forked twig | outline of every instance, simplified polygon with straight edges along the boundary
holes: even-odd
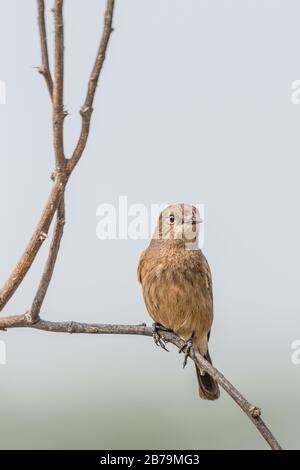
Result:
[[[54,184],[47,202],[40,219],[29,243],[13,271],[3,286],[0,290],[0,312],[2,310],[20,285],[31,266],[44,241],[47,237],[49,228],[55,214],[61,198],[63,196],[69,177],[82,155],[85,148],[89,133],[92,109],[92,107],[99,78],[102,68],[112,29],[112,25],[114,9],[115,4],[114,0],[107,0],[106,12],[104,22],[104,27],[96,60],[90,78],[87,95],[84,106],[81,110],[82,120],[82,128],[78,143],[72,157],[68,162],[66,171],[61,171],[60,166],[55,174]],[[42,70],[49,70],[48,52],[44,12],[44,2],[38,1],[38,6],[42,51]],[[59,51],[56,51],[56,58],[60,57],[63,61],[62,47],[63,35],[61,19],[63,4],[63,0],[56,0],[54,14],[56,18],[57,32],[57,38],[55,42]],[[57,96],[56,100],[57,107],[61,102],[62,82],[63,73],[57,63],[57,73],[56,78],[60,83],[60,85],[53,84],[53,91],[56,87]],[[56,150],[56,160],[62,160],[62,144],[60,131],[58,129],[55,142]],[[45,76],[48,86],[50,83],[51,76],[50,71]],[[61,126],[61,114],[59,114],[59,122]],[[51,98],[55,94],[50,93]]]

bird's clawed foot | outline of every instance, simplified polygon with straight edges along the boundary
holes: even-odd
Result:
[[[189,354],[193,345],[194,333],[192,335],[179,350],[178,352],[181,353],[183,352],[184,353],[184,357],[183,368],[185,368],[187,364],[187,360],[189,356]]]
[[[167,331],[165,332],[172,331],[160,324],[155,322],[154,324],[153,322],[153,337],[155,344],[159,347],[160,347],[166,351],[169,352],[169,351],[166,347],[166,343],[160,334],[160,331]]]

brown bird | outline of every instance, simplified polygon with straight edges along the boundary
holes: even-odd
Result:
[[[193,206],[185,204],[178,204],[167,207],[160,215],[157,226],[153,237],[148,248],[142,253],[138,268],[138,278],[142,286],[144,299],[148,311],[154,322],[154,336],[156,343],[164,347],[164,345],[157,335],[161,326],[174,332],[186,342],[185,353],[186,351],[185,365],[189,349],[192,345],[197,350],[211,363],[208,347],[208,342],[213,319],[213,303],[211,273],[207,260],[198,246],[199,224],[201,222],[198,210]],[[213,400],[218,398],[220,394],[218,384],[206,373],[196,367],[200,397],[206,399]]]

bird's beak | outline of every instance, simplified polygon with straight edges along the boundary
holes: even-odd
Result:
[[[186,222],[186,223],[194,225],[198,224],[203,223],[203,220],[199,218],[200,219],[191,219],[187,221]]]

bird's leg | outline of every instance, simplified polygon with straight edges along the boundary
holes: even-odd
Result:
[[[194,332],[192,335],[184,344],[179,350],[179,354],[180,353],[184,352],[184,357],[183,368],[185,368],[187,364],[187,360],[189,356],[190,351],[193,345],[193,341],[195,334]]]
[[[159,332],[159,330],[169,332],[167,331],[171,331],[171,330],[156,322],[154,323],[153,324],[153,337],[155,344],[159,347],[160,347],[166,351],[168,352],[170,351],[166,348],[166,344],[165,342],[161,336]]]

